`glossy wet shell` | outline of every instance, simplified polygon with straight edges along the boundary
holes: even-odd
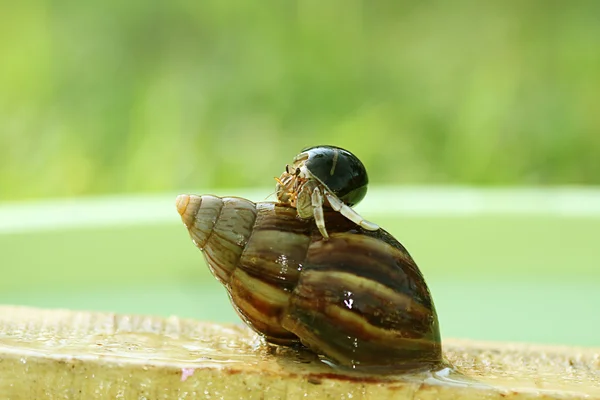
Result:
[[[383,229],[373,232],[364,230],[336,212],[327,212],[325,217],[331,239],[325,242],[313,223],[296,218],[296,209],[265,202],[255,204],[245,199],[182,195],[177,198],[178,210],[194,242],[203,252],[213,274],[227,288],[233,305],[246,323],[272,343],[291,345],[299,342],[337,364],[354,368],[367,367],[389,367],[393,369],[408,369],[424,367],[439,363],[441,356],[440,336],[436,312],[428,289],[418,268],[404,247]]]
[[[342,201],[351,207],[359,203],[365,196],[367,192],[368,182],[368,177],[366,169],[362,163],[355,155],[344,149],[332,146],[316,146],[304,150],[301,154],[308,153],[308,159],[305,164],[310,173],[319,181],[323,184]]]

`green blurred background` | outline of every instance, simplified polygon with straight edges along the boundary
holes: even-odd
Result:
[[[265,184],[303,146],[329,142],[353,149],[368,166],[373,183],[572,184],[599,184],[600,136],[600,3],[596,1],[446,2],[332,0],[328,1],[224,1],[220,0],[155,2],[137,1],[29,1],[4,3],[0,9],[0,199],[12,199],[104,193],[165,191],[185,187],[252,187]]]
[[[210,192],[225,195],[264,187],[266,198],[282,168],[303,146],[332,143],[352,150],[367,166],[373,188],[392,188],[408,185],[462,185],[493,187],[586,186],[593,192],[600,181],[600,1],[432,1],[224,1],[220,0],[155,2],[132,1],[27,0],[0,4],[0,202],[0,216],[10,216],[14,207],[36,211],[50,198],[69,200],[92,195],[165,195],[164,209],[173,213],[172,221],[34,230],[0,229],[0,303],[183,316],[219,321],[238,322],[222,289],[210,275],[181,225],[173,204],[176,192]],[[364,214],[382,224],[411,250],[430,284],[440,315],[443,335],[480,339],[599,345],[600,271],[599,259],[600,215],[418,215],[387,213],[372,202]],[[34,218],[49,218],[58,211],[51,207]]]

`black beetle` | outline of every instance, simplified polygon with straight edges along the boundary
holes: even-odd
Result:
[[[291,166],[287,165],[282,175],[277,180],[277,199],[282,203],[288,204],[297,209],[298,216],[305,219],[314,218],[317,226],[324,238],[328,239],[323,216],[323,205],[328,205],[364,229],[374,231],[380,229],[377,225],[364,219],[351,208],[360,202],[365,196],[367,192],[368,180],[366,169],[360,160],[352,153],[339,147],[326,145],[308,147],[295,157]]]

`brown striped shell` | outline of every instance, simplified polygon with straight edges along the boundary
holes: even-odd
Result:
[[[269,342],[282,345],[301,344],[336,364],[353,368],[386,368],[402,370],[432,367],[441,361],[441,345],[437,314],[427,286],[417,266],[405,248],[385,230],[366,231],[335,211],[325,211],[330,239],[325,242],[313,222],[297,218],[295,209],[269,202],[254,203],[243,198],[185,195],[177,197],[177,207],[194,243],[203,253],[211,272],[226,287],[233,305],[243,320]]]

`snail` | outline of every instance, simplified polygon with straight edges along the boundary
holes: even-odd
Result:
[[[367,194],[368,176],[365,168],[361,161],[352,153],[339,147],[322,145],[307,148],[295,157],[291,166],[287,165],[281,176],[277,179],[276,192],[278,201],[296,208],[299,217],[306,219],[314,218],[316,224],[324,238],[329,239],[323,216],[323,205],[329,206],[365,229],[375,231],[379,226],[362,218],[352,207],[359,203]]]
[[[211,272],[226,288],[233,306],[243,321],[272,345],[303,346],[335,366],[363,371],[380,370],[401,371],[435,367],[441,361],[441,345],[438,318],[429,290],[419,269],[403,245],[382,228],[372,232],[357,225],[333,209],[323,212],[329,231],[329,240],[325,240],[311,220],[297,218],[294,207],[273,202],[254,202],[238,197],[179,195],[176,200],[177,209],[195,245],[202,251]]]

